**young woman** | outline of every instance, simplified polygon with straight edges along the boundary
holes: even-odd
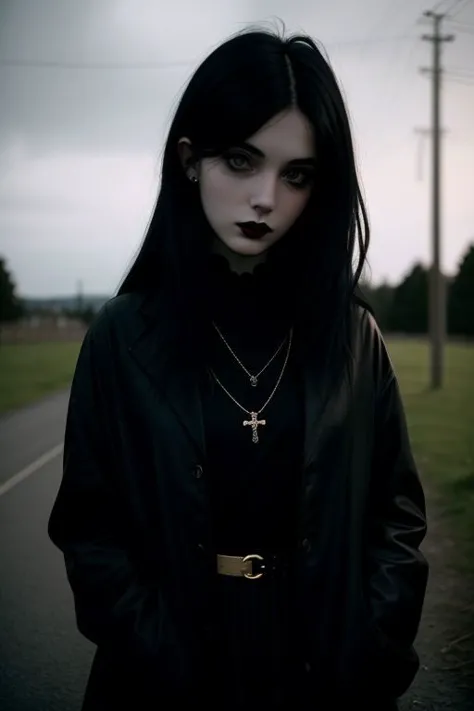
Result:
[[[49,523],[49,536],[64,554],[80,632],[97,646],[82,709],[168,709],[186,703],[218,704],[225,709],[293,709],[337,708],[392,709],[415,677],[419,662],[414,647],[427,581],[427,564],[419,549],[426,532],[424,495],[410,447],[398,385],[382,336],[368,307],[355,294],[369,243],[368,222],[358,182],[348,117],[334,73],[309,36],[282,37],[269,31],[248,30],[221,44],[199,67],[186,88],[171,125],[164,154],[159,197],[142,247],[117,296],[102,309],[84,340],[73,381],[66,428],[63,478]]]

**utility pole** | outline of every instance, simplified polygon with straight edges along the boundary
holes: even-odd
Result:
[[[428,137],[432,137],[433,131],[432,129],[417,127],[414,131],[419,137],[416,171],[417,179],[419,181],[423,180],[424,152],[424,139]],[[444,128],[441,132],[441,135],[443,135],[447,132]]]
[[[441,269],[440,239],[441,233],[441,183],[440,119],[441,67],[441,47],[443,43],[454,40],[454,35],[441,36],[441,25],[444,15],[430,11],[423,14],[433,22],[433,35],[423,35],[423,40],[433,43],[433,67],[429,70],[432,75],[432,262],[430,271],[429,306],[429,326],[431,349],[431,388],[436,389],[441,387],[443,382],[444,360],[444,345],[446,334],[446,296],[445,281]]]

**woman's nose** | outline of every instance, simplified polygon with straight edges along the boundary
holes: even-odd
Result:
[[[261,178],[256,185],[250,203],[252,208],[260,214],[265,215],[271,212],[275,209],[276,195],[277,179],[271,175],[266,175]]]

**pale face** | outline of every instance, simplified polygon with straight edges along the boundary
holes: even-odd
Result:
[[[249,266],[265,259],[267,251],[287,233],[305,208],[311,193],[315,174],[315,150],[313,130],[308,120],[298,109],[291,108],[275,117],[241,145],[231,147],[223,156],[202,159],[196,168],[199,181],[199,188],[204,212],[216,236],[214,251],[222,253],[234,262]],[[265,223],[271,230],[264,234],[260,233],[261,223]],[[247,224],[240,228],[241,223],[260,223],[257,227]]]

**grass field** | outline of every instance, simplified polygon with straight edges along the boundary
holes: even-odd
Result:
[[[440,391],[432,391],[429,386],[429,350],[425,341],[388,340],[388,346],[400,383],[406,410],[410,434],[416,458],[423,480],[436,500],[438,510],[447,517],[452,525],[453,535],[464,551],[470,568],[474,570],[474,345],[448,344],[445,353],[445,385]]]
[[[472,546],[472,558],[474,568],[474,448],[474,345],[448,345],[445,354],[445,384],[443,389],[434,392],[429,389],[429,351],[426,341],[388,339],[388,345],[402,389],[412,443],[423,480],[437,496],[439,506],[452,520],[455,526],[457,539],[468,547]],[[0,413],[19,407],[70,384],[80,344],[52,343],[26,346],[12,346],[4,345],[0,347]]]
[[[69,385],[73,374],[79,350],[80,344],[76,343],[42,343],[27,345],[0,345],[0,414],[17,408],[39,399],[44,396]]]

